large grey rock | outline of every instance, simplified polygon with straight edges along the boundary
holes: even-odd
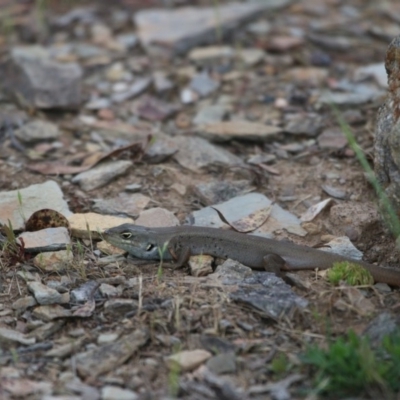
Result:
[[[18,102],[30,107],[45,109],[73,109],[78,108],[81,102],[81,83],[82,71],[79,65],[75,63],[63,64],[50,59],[49,55],[43,48],[35,46],[16,47],[11,50],[9,59],[2,66],[2,82],[4,90],[18,101]]]
[[[240,158],[221,147],[215,146],[204,139],[197,137],[176,136],[173,140],[175,144],[179,147],[179,151],[174,155],[174,159],[183,167],[195,172],[200,172],[201,169],[209,167],[213,165],[222,165],[226,166],[243,165],[243,163]]]
[[[390,44],[386,54],[385,64],[388,77],[388,85],[389,89],[387,99],[379,111],[377,121],[375,136],[375,157],[374,164],[376,177],[378,181],[385,189],[386,194],[391,202],[397,216],[400,211],[400,98],[398,89],[400,84],[400,36],[398,36]],[[388,223],[393,224],[393,218],[389,214],[385,206],[383,201],[381,201],[382,209]]]
[[[133,164],[131,161],[125,160],[118,160],[116,161],[111,161],[102,163],[91,169],[83,172],[75,176],[72,180],[73,183],[78,183],[83,190],[88,191],[101,187],[112,181],[118,177],[126,173],[127,171]]]
[[[33,120],[24,125],[19,129],[14,132],[17,138],[26,143],[32,143],[43,140],[56,140],[61,134],[60,129],[59,131],[58,126],[50,122],[41,120]]]
[[[53,251],[65,249],[71,242],[68,230],[66,227],[55,227],[53,228],[47,228],[32,232],[24,232],[18,236],[17,240],[21,243],[23,239],[24,249],[26,252],[30,252]]]
[[[260,236],[269,237],[276,232],[284,230],[293,234],[300,236],[305,236],[307,232],[301,227],[301,221],[293,214],[283,209],[278,204],[273,204],[271,200],[262,194],[254,192],[232,198],[227,201],[192,212],[187,219],[188,224],[190,221],[193,225],[223,228],[226,228],[226,222],[237,230],[244,232],[251,232],[256,235]],[[224,222],[219,216],[223,214]]]
[[[287,5],[291,0],[270,0],[268,1],[257,1],[242,3],[237,2],[211,7],[182,7],[170,10],[164,9],[148,9],[137,12],[134,17],[134,21],[138,29],[138,35],[143,47],[150,48],[155,45],[163,47],[170,50],[175,53],[181,54],[198,45],[216,42],[219,34],[226,35],[243,23],[259,16],[262,11],[269,9],[273,9]]]
[[[0,192],[0,223],[8,225],[9,220],[14,230],[22,230],[25,224],[24,219],[29,218],[35,212],[41,209],[47,208],[58,211],[66,217],[70,216],[73,213],[69,210],[67,202],[63,198],[63,194],[57,183],[53,181],[48,181],[44,183],[32,185],[28,187],[17,190]]]
[[[28,288],[33,294],[38,303],[42,305],[55,304],[59,304],[62,300],[62,295],[58,291],[47,286],[39,282],[36,281],[28,283]]]

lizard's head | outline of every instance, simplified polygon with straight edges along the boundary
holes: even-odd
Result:
[[[108,242],[117,247],[121,248],[137,258],[146,259],[160,259],[159,251],[159,247],[155,237],[152,233],[152,229],[146,227],[130,224],[122,224],[122,225],[108,229],[103,234],[103,238]]]

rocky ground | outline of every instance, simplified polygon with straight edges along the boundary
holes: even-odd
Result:
[[[393,237],[381,222],[375,194],[342,126],[345,122],[368,161],[373,166],[375,120],[388,89],[384,62],[387,46],[400,30],[400,8],[397,1],[286,0],[256,1],[142,1],[134,0],[69,2],[0,0],[0,48],[1,66],[0,121],[0,219],[7,242],[0,259],[0,398],[53,399],[286,399],[336,395],[315,387],[316,372],[301,362],[309,343],[325,347],[328,340],[352,330],[378,341],[396,328],[400,302],[399,291],[381,283],[361,287],[331,286],[324,271],[289,274],[285,281],[268,272],[256,272],[235,262],[200,257],[183,270],[174,270],[166,263],[142,263],[122,257],[122,252],[101,240],[101,231],[128,221],[147,226],[169,226],[183,223],[237,230],[318,247],[330,247],[349,256],[396,268],[400,258]],[[377,395],[366,386],[354,394],[365,397]]]

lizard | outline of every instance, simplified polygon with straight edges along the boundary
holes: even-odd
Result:
[[[140,259],[172,261],[176,262],[177,267],[183,266],[192,255],[209,255],[221,258],[231,258],[255,270],[265,270],[274,272],[315,269],[327,269],[332,267],[333,263],[347,261],[361,266],[370,272],[375,282],[382,282],[394,286],[400,286],[400,271],[378,266],[359,260],[352,259],[335,253],[320,250],[302,245],[241,233],[231,230],[195,226],[147,227],[127,223],[106,230],[103,234],[103,238],[111,244],[126,251],[133,256]]]

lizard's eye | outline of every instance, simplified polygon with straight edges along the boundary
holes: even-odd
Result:
[[[154,249],[155,246],[153,244],[149,243],[146,247],[146,251],[152,251],[150,250]]]
[[[130,232],[122,232],[121,235],[124,239],[130,239],[132,237],[132,233]]]

